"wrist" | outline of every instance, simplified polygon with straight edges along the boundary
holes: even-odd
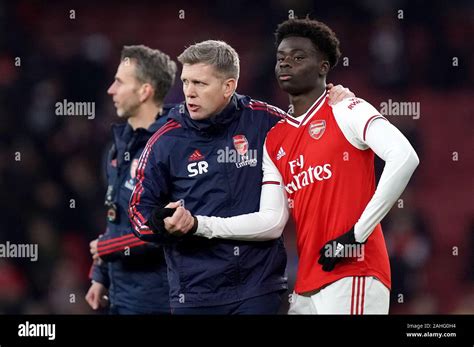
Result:
[[[357,242],[355,238],[354,227],[351,228],[351,229],[339,237],[339,241],[348,244],[356,244]]]
[[[150,219],[148,225],[152,230],[154,233],[161,234],[166,234],[167,232],[166,227],[165,229],[164,219],[173,215],[176,210],[176,208],[171,208],[155,207],[152,212],[151,218]]]
[[[198,220],[196,216],[193,216],[194,222],[193,227],[189,230],[188,234],[193,235],[191,234],[195,234],[198,228]]]

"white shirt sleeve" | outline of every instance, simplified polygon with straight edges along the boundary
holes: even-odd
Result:
[[[198,220],[198,227],[195,235],[211,238],[220,238],[249,241],[262,241],[274,239],[280,237],[287,222],[289,215],[286,193],[282,183],[283,181],[281,175],[269,156],[264,144],[262,164],[263,172],[262,189],[261,191],[259,212],[250,213],[233,217],[224,218],[218,217],[196,216]]]
[[[347,98],[332,106],[334,115],[339,127],[348,141],[355,147],[361,150],[365,150],[369,148],[366,142],[366,135],[368,128],[372,122],[377,119],[386,119],[373,106],[364,100],[359,98]]]
[[[419,162],[418,156],[411,145],[402,133],[379,114],[375,108],[361,99],[354,98],[342,101],[332,108],[337,122],[347,140],[357,148],[362,150],[370,148],[378,156],[385,161],[385,166],[376,190],[354,227],[355,239],[359,242],[365,242],[376,226],[385,216],[402,193]]]

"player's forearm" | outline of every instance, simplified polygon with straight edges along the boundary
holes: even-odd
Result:
[[[267,184],[262,187],[261,199],[259,212],[252,213],[226,218],[201,216],[197,216],[198,222],[198,227],[195,235],[211,238],[219,238],[249,241],[264,241],[279,238],[282,233],[288,219],[289,215],[285,194],[282,185]]]
[[[355,239],[359,242],[365,242],[378,223],[383,219],[403,192],[419,162],[418,156],[406,138],[394,127],[389,123],[383,120],[376,120],[370,127],[367,134],[367,143],[376,154],[386,162],[383,172],[376,190],[372,198],[369,202],[354,228]]]

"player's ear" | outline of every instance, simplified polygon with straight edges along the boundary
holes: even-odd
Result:
[[[330,65],[328,61],[326,60],[322,60],[319,67],[319,74],[322,75],[327,75],[330,69]]]
[[[231,96],[235,91],[237,86],[237,81],[235,78],[231,78],[226,80],[225,80],[223,85],[224,91],[224,97],[227,98]]]

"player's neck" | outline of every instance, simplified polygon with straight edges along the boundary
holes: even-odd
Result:
[[[128,122],[134,131],[139,128],[149,129],[150,125],[154,123],[158,114],[162,112],[162,107],[154,105],[146,105],[146,107],[142,107],[138,109],[136,114],[128,119]]]
[[[294,95],[290,95],[290,104],[293,105],[293,116],[296,117],[300,116],[305,113],[318,98],[323,94],[326,89],[325,83],[323,84],[305,94]]]

